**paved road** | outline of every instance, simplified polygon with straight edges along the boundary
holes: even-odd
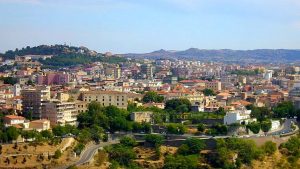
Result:
[[[77,165],[81,165],[90,161],[94,156],[94,155],[99,148],[102,147],[109,145],[116,144],[120,142],[116,140],[117,141],[105,142],[95,145],[93,145],[89,146],[84,152],[83,151],[80,157],[79,161],[78,161],[73,165],[79,166]]]
[[[105,146],[119,143],[119,140],[112,140],[114,141],[106,142],[102,142],[99,144],[94,144],[90,145],[81,153],[80,158],[78,161],[70,165],[66,166],[60,166],[55,169],[66,169],[70,166],[77,166],[87,163],[93,158],[95,154],[100,148]]]
[[[119,143],[119,140],[117,139],[109,142],[105,142],[95,145],[96,144],[91,145],[88,147],[82,152],[79,160],[70,166],[74,165],[76,166],[84,164],[90,161],[94,156],[94,155],[99,148],[105,146]],[[297,121],[294,119],[286,119],[286,120],[283,125],[283,126],[280,130],[273,132],[268,133],[267,136],[274,135],[278,135],[287,133],[291,132],[291,123]],[[184,134],[183,136],[182,134],[182,138],[174,139],[171,140],[178,140],[185,139],[189,137],[193,137],[201,139],[220,138],[228,138],[233,136],[215,136],[215,137],[204,135],[200,136],[196,136],[188,134]],[[250,137],[265,137],[265,135],[261,135],[258,134],[249,136]],[[69,167],[67,166],[62,166],[60,167],[55,168],[57,169],[65,169]],[[243,138],[246,136],[239,136],[239,138]],[[145,135],[143,134],[137,134],[140,135]]]

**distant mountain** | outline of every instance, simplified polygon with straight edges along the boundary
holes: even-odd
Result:
[[[191,48],[183,51],[168,51],[163,49],[149,53],[139,54],[132,53],[128,54],[123,54],[124,57],[135,58],[159,59],[187,59],[191,60],[212,61],[235,62],[242,62],[261,63],[268,62],[266,63],[296,62],[300,62],[300,50],[278,49],[268,49],[246,50],[232,50],[228,49],[212,50],[208,50],[195,48]]]

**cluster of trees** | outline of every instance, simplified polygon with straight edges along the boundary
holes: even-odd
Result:
[[[211,89],[205,89],[202,91],[205,96],[214,96],[217,94]]]
[[[14,59],[15,56],[19,56],[30,55],[30,54],[35,55],[55,55],[63,53],[76,53],[81,49],[77,47],[68,46],[64,45],[55,45],[51,46],[45,45],[41,45],[39,46],[33,47],[27,46],[26,48],[18,49],[18,48],[13,51],[14,50],[9,50],[3,54],[3,57],[6,59]]]
[[[226,125],[220,124],[215,124],[213,125],[208,129],[206,133],[214,136],[217,135],[227,135],[228,131],[228,127]]]
[[[82,64],[86,64],[94,62],[99,62],[118,63],[125,62],[127,61],[126,58],[114,56],[110,57],[96,56],[91,56],[86,54],[76,53],[72,53],[70,54],[62,54],[56,55],[51,58],[49,58],[45,60],[39,60],[43,65],[48,66],[56,67],[73,66]]]
[[[79,129],[93,129],[93,127],[95,131],[98,131],[97,127],[102,130],[109,131],[113,133],[117,131],[129,131],[142,132],[149,133],[151,128],[150,124],[148,123],[142,123],[142,124],[135,122],[130,121],[130,112],[124,109],[120,109],[115,106],[102,107],[100,103],[96,102],[93,102],[89,104],[88,111],[84,113],[82,113],[78,115],[77,119],[79,123]]]
[[[182,135],[182,134],[186,133],[187,129],[188,128],[184,125],[179,123],[170,123],[172,124],[168,124],[166,127],[168,135],[169,134],[178,134]]]
[[[259,122],[254,122],[250,123],[246,126],[247,128],[248,129],[254,133],[254,134],[258,134],[260,131],[261,129],[263,132],[267,132],[271,129],[272,125],[272,122],[270,120],[267,120]]]
[[[180,113],[189,112],[191,111],[191,102],[187,99],[170,99],[172,100],[168,100],[165,105],[165,109],[168,111]]]
[[[265,155],[270,155],[274,153],[277,149],[276,144],[272,142],[266,142],[262,147],[258,147],[253,140],[246,140],[235,138],[230,138],[226,139],[218,139],[217,142],[217,153],[215,154],[211,154],[208,158],[208,160],[212,166],[212,167],[219,168],[230,169],[234,168],[238,168],[243,164],[250,165],[252,160],[261,158]]]
[[[296,168],[297,163],[300,157],[300,137],[298,134],[297,136],[293,136],[289,138],[287,142],[281,144],[279,148],[280,148],[280,152],[284,155],[287,156],[288,161],[289,161],[294,168]]]
[[[231,72],[231,74],[242,75],[258,75],[260,73],[259,69],[254,69],[256,70],[236,70]]]
[[[202,150],[205,148],[205,144],[203,140],[198,139],[194,138],[190,138],[186,140],[185,140],[183,144],[179,147],[176,154],[174,155],[167,155],[165,159],[165,164],[163,168],[165,169],[182,168],[196,169],[199,168],[199,164],[200,152]]]
[[[300,111],[295,109],[293,103],[290,101],[285,101],[281,103],[280,103],[275,107],[273,109],[274,115],[272,115],[276,118],[293,118],[295,116],[299,116],[300,112]]]
[[[145,103],[152,103],[150,102],[160,103],[164,101],[164,97],[159,95],[155,92],[154,91],[150,91],[148,92],[144,95],[142,102],[143,101]]]
[[[17,83],[17,78],[11,77],[0,77],[0,81],[1,79],[4,83],[5,84],[9,84],[13,85]]]

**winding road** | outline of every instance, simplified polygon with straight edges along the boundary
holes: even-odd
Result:
[[[91,161],[97,151],[102,147],[104,147],[110,145],[119,143],[119,141],[120,140],[116,139],[108,142],[102,142],[99,144],[94,144],[90,145],[81,153],[80,158],[78,161],[70,165],[66,166],[62,166],[55,168],[58,169],[66,169],[70,166],[77,166],[85,164]],[[269,132],[267,135],[263,135],[255,134],[248,137],[246,138],[257,137],[263,137],[273,135],[279,135],[287,133],[292,132],[291,127],[291,123],[297,121],[294,119],[287,119],[284,123],[282,127],[278,130],[273,132]],[[194,136],[186,134],[183,135],[183,138],[178,139],[174,139],[176,140],[187,139],[185,138],[193,137],[201,139],[220,138],[228,138],[233,136],[216,136],[214,137],[205,135],[201,136]],[[237,136],[240,138],[245,138],[245,136]]]

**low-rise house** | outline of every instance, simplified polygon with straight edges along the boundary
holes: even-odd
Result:
[[[10,126],[24,124],[25,120],[26,120],[25,118],[21,116],[12,115],[8,115],[3,118],[3,119],[5,127],[9,127]]]
[[[132,121],[138,122],[140,123],[145,122],[152,123],[153,120],[152,115],[153,117],[153,112],[147,111],[145,112],[132,112],[130,116]]]
[[[39,120],[35,120],[30,122],[29,124],[29,128],[37,131],[40,132],[45,130],[49,130],[50,128],[50,121],[46,119],[43,119]]]
[[[238,123],[240,124],[243,123],[247,124],[252,121],[256,121],[256,119],[252,119],[250,116],[251,112],[251,110],[242,109],[240,110],[236,110],[227,112],[225,116],[224,117],[224,124],[227,125]]]

